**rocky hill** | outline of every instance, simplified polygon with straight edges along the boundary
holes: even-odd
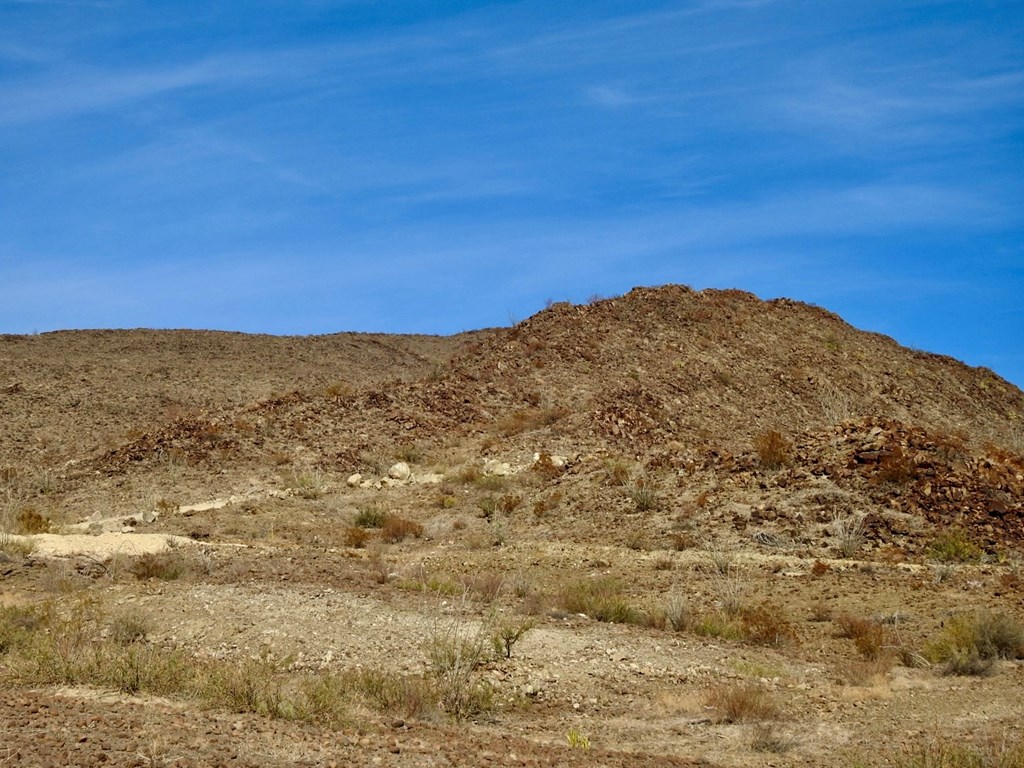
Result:
[[[555,304],[515,326],[442,337],[353,334],[288,338],[198,331],[75,331],[0,339],[0,682],[22,692],[0,708],[0,734],[23,735],[28,763],[68,758],[61,730],[35,728],[30,712],[59,712],[70,740],[87,723],[107,741],[74,741],[92,760],[107,742],[116,765],[146,751],[121,732],[187,712],[198,696],[212,710],[192,718],[209,738],[205,746],[162,734],[168,751],[184,765],[469,764],[483,754],[491,765],[834,765],[840,742],[853,765],[897,765],[914,748],[939,765],[950,722],[960,743],[989,744],[987,728],[997,727],[1012,759],[1024,759],[1020,686],[1024,654],[1024,441],[1024,393],[993,373],[858,330],[823,309],[788,300],[762,301],[748,293],[664,286],[582,305]],[[982,632],[992,643],[947,653],[939,638],[985,615],[998,623]],[[89,638],[88,654],[114,654],[94,667],[46,666],[77,639]],[[730,715],[720,696],[768,696],[772,714]],[[142,607],[149,630],[115,643],[124,606]],[[175,659],[182,678],[147,683],[141,660]],[[237,684],[251,696],[225,702],[208,681],[230,688],[227,672],[270,676]],[[17,651],[33,628],[61,643],[58,653]],[[496,648],[462,667],[463,641],[482,637]],[[80,686],[106,687],[141,696],[101,699]],[[54,616],[89,616],[73,636]],[[981,636],[959,629],[950,644]],[[133,669],[127,680],[98,673]]]

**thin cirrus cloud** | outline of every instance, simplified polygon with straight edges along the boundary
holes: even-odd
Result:
[[[918,0],[829,5],[803,0],[715,0],[567,3],[275,3],[248,6],[28,0],[0,5],[0,275],[15,299],[0,307],[0,332],[74,324],[208,326],[295,332],[345,330],[332,322],[372,330],[458,330],[507,322],[557,298],[619,292],[641,282],[727,285],[818,302],[908,343],[956,355],[1024,382],[1016,294],[1024,290],[1020,177],[1024,22],[996,5]],[[957,312],[956,334],[934,322],[935,307]],[[219,282],[233,287],[218,300]]]

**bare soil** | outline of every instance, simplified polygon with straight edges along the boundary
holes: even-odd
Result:
[[[230,711],[185,695],[160,696],[85,686],[32,684],[0,651],[0,765],[608,765],[885,765],[939,740],[970,745],[1024,739],[1024,661],[998,659],[984,676],[947,675],[926,651],[957,615],[988,611],[1024,622],[1024,393],[993,374],[858,331],[824,310],[788,301],[762,302],[748,294],[667,286],[585,306],[556,305],[516,326],[441,338],[343,334],[309,339],[182,331],[87,331],[0,338],[0,533],[0,606],[54,604],[64,612],[86,602],[110,613],[130,611],[148,620],[147,646],[211,662],[276,661],[294,675],[315,676],[362,669],[429,678],[431,638],[490,636],[496,627],[527,620],[533,625],[505,656],[489,652],[473,675],[494,693],[490,707],[460,720],[442,708],[416,717],[379,710],[354,699],[342,726]],[[777,710],[769,720],[730,722],[712,705],[715,691],[748,684],[768,693]],[[632,615],[615,623],[566,606],[577,585],[613,583]],[[879,658],[871,660],[843,630],[844,616],[866,620],[885,634]],[[177,556],[186,567],[173,579],[140,577],[136,562],[148,552]],[[357,524],[371,513],[414,522],[404,538]],[[388,477],[397,462],[408,464],[411,479]],[[665,615],[689,617],[675,628]]]

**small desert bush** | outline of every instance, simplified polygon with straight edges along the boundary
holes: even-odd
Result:
[[[390,543],[397,543],[411,537],[419,538],[423,533],[423,526],[417,522],[393,515],[387,515],[381,528],[381,538]]]
[[[34,549],[34,543],[30,540],[24,540],[20,538],[16,538],[10,534],[0,532],[0,554],[17,557],[24,557],[30,554]]]
[[[883,654],[872,660],[862,660],[841,664],[838,669],[840,681],[850,686],[863,687],[875,684],[891,670],[895,663],[895,657],[889,654]]]
[[[41,534],[50,532],[52,525],[50,519],[42,514],[33,507],[27,507],[20,510],[15,516],[16,532],[25,535]]]
[[[715,711],[715,720],[724,723],[737,723],[778,719],[782,714],[771,693],[754,683],[744,683],[714,688],[708,693],[705,701],[707,706]]]
[[[37,633],[44,631],[47,623],[47,617],[44,610],[35,606],[5,606],[0,608],[0,656],[26,646],[33,640]]]
[[[663,609],[666,624],[666,628],[678,632],[689,631],[693,627],[695,620],[695,616],[688,602],[681,595],[673,595],[666,602]]]
[[[886,760],[885,764],[894,768],[1024,768],[1024,744],[1018,739],[1010,739],[1003,737],[996,737],[983,740],[979,743],[967,743],[963,738],[954,738],[946,736],[937,738],[927,743],[905,748],[898,753],[885,755]]]
[[[1006,614],[997,614],[986,611],[980,611],[973,614],[960,614],[949,620],[939,636],[926,645],[923,655],[931,662],[943,664],[946,674],[969,675],[979,675],[987,673],[995,659],[1015,659],[1024,658],[1024,626],[1016,619]]]
[[[741,640],[743,636],[742,626],[736,618],[728,616],[720,612],[715,612],[702,616],[692,624],[692,631],[696,634],[708,637],[727,640]]]
[[[507,659],[511,658],[513,648],[536,623],[530,619],[519,619],[521,620],[501,623],[496,627],[492,636],[492,646],[497,657]]]
[[[843,614],[835,618],[834,623],[837,629],[837,634],[841,637],[853,640],[858,651],[865,660],[872,661],[879,659],[882,655],[887,645],[887,635],[885,627],[877,621],[847,614]]]
[[[426,451],[421,447],[412,443],[408,443],[400,446],[395,453],[395,459],[411,464],[419,464],[426,460]]]
[[[168,581],[178,579],[190,572],[190,562],[185,554],[175,549],[169,549],[162,552],[154,553],[146,553],[134,558],[126,569],[140,580],[146,580],[155,579]]]
[[[422,718],[435,714],[439,694],[432,682],[422,677],[402,674],[384,670],[369,669],[350,673],[339,681],[338,687],[351,694],[357,695],[374,709],[385,714],[396,716]]]
[[[659,506],[659,500],[656,490],[648,480],[643,479],[639,479],[630,487],[628,495],[638,512],[644,512],[656,510]]]
[[[271,717],[284,718],[294,717],[296,712],[295,704],[285,693],[285,683],[282,671],[276,663],[266,658],[256,658],[237,664],[215,665],[207,671],[201,684],[202,698],[220,708],[233,712],[244,713],[250,712]]]
[[[641,623],[642,614],[628,602],[618,581],[610,577],[602,577],[594,579],[583,579],[572,582],[565,587],[559,596],[559,602],[562,608],[571,613],[584,614],[597,621],[613,623]]]
[[[758,455],[761,465],[767,469],[778,469],[791,463],[793,452],[792,443],[778,430],[765,430],[754,437],[754,447]]]
[[[777,722],[760,722],[754,725],[751,736],[751,749],[761,753],[784,754],[797,746],[797,740],[788,730],[784,730]]]
[[[295,473],[285,480],[293,494],[307,500],[318,500],[326,493],[326,483],[323,471],[319,468],[308,468]]]
[[[937,534],[929,546],[927,552],[930,558],[939,562],[950,563],[975,563],[980,561],[983,553],[980,547],[972,541],[964,530],[957,528],[952,528]]]
[[[837,514],[833,516],[832,525],[833,532],[836,538],[836,545],[840,555],[845,558],[851,558],[858,553],[865,543],[865,525],[866,515],[852,515],[844,516]]]
[[[477,673],[477,669],[486,661],[488,640],[487,628],[484,624],[474,630],[455,620],[445,627],[435,630],[427,642],[426,649],[432,676],[437,689],[438,699],[442,709],[457,720],[465,719],[489,710],[493,704],[493,687]]]
[[[368,505],[360,508],[353,521],[353,525],[360,528],[381,528],[388,516],[386,512],[375,505]]]
[[[371,536],[366,529],[354,525],[347,528],[344,535],[344,540],[345,546],[353,548],[364,548]]]
[[[108,636],[117,645],[126,646],[144,640],[147,634],[151,631],[152,621],[148,615],[136,610],[128,610],[114,615],[111,619],[108,626]]]
[[[768,603],[753,607],[744,609],[739,613],[744,640],[757,645],[777,647],[791,645],[797,643],[797,632],[782,608]]]

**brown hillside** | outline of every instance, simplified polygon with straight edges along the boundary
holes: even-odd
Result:
[[[0,763],[148,765],[626,766],[1021,765],[1024,757],[1024,393],[992,373],[857,330],[826,310],[787,300],[762,301],[748,293],[664,286],[579,306],[559,303],[512,327],[441,337],[358,334],[286,338],[197,331],[86,331],[0,338],[0,691]]]

